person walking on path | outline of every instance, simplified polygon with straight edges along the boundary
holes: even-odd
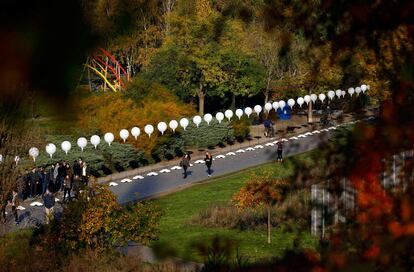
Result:
[[[63,201],[67,200],[66,199],[66,194],[68,194],[68,197],[69,201],[71,197],[72,177],[72,173],[71,169],[69,165],[65,165],[66,171],[65,170],[66,175],[63,182]]]
[[[187,178],[187,170],[190,165],[190,162],[191,158],[189,154],[187,152],[183,157],[180,163],[180,165],[183,169],[183,178]]]
[[[55,163],[57,164],[53,167],[53,190],[51,191],[56,192],[59,190],[59,177],[60,179],[59,174],[59,167],[60,167],[59,163]]]
[[[17,190],[13,190],[12,193],[12,197],[10,203],[10,204],[12,208],[12,212],[14,216],[15,220],[15,222],[18,226],[19,222],[18,217],[18,212],[17,208],[19,204],[18,195],[18,194]]]
[[[213,159],[211,154],[210,152],[206,152],[206,155],[204,160],[205,162],[205,164],[207,168],[208,177],[212,176],[211,175],[211,168]]]
[[[46,190],[46,192],[43,198],[45,209],[46,221],[45,219],[46,224],[49,224],[51,218],[53,218],[55,201],[53,194],[51,194],[49,190]]]
[[[88,187],[90,172],[89,166],[88,166],[86,162],[82,162],[81,175],[83,186]]]
[[[40,178],[39,174],[34,167],[30,173],[30,193],[30,197],[32,198],[36,197],[37,193],[37,189],[39,182]]]
[[[283,143],[284,142],[281,141],[277,142],[277,162],[283,162]]]

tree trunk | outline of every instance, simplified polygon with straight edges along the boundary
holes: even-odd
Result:
[[[312,107],[312,103],[314,102],[310,101],[308,107],[308,122],[309,124],[313,123],[313,118]]]
[[[265,94],[265,99],[264,103],[266,104],[269,100],[270,85],[271,77],[270,69],[268,75],[267,80]]]
[[[203,91],[203,85],[200,83],[198,92],[197,93],[199,100],[199,115],[202,116],[204,115],[204,105],[205,93]]]
[[[267,208],[267,231],[268,229],[267,236],[267,243],[270,244],[271,242],[271,220],[270,209],[270,205],[267,205],[266,210]]]

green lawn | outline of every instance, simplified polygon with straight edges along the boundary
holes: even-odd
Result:
[[[197,185],[186,190],[174,193],[153,201],[161,207],[164,213],[161,219],[160,227],[161,232],[159,241],[154,242],[153,246],[160,247],[171,252],[182,258],[201,262],[200,258],[191,246],[192,243],[199,240],[206,240],[216,235],[237,240],[239,244],[239,249],[241,254],[251,260],[279,255],[292,245],[293,239],[296,235],[300,235],[301,246],[309,248],[316,246],[316,239],[310,235],[310,231],[307,230],[299,234],[280,229],[274,229],[272,235],[272,245],[266,244],[266,231],[241,231],[232,229],[216,228],[210,228],[194,225],[189,225],[188,223],[192,217],[212,204],[228,203],[232,197],[248,179],[249,173],[270,170],[280,177],[287,177],[293,173],[293,166],[288,160],[283,164],[277,164],[273,163],[264,165],[224,177],[215,179],[208,183]],[[305,160],[309,158],[309,153],[298,155],[295,159]]]

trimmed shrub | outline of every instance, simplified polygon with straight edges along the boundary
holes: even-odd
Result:
[[[234,132],[234,136],[238,142],[243,142],[250,133],[250,130],[251,122],[247,116],[243,115],[239,121],[238,118],[233,119],[232,124],[232,125]]]
[[[202,122],[197,129],[195,124],[191,122],[190,123],[186,130],[181,132],[182,139],[183,139],[186,146],[190,146],[200,148],[207,148],[225,144],[234,140],[234,131],[230,123],[226,121],[219,123],[215,119],[208,126],[206,122]]]

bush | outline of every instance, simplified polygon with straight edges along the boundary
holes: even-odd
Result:
[[[122,144],[114,142],[109,146],[103,141],[96,149],[89,143],[83,153],[76,143],[77,139],[71,136],[65,136],[62,135],[58,136],[46,136],[47,142],[55,143],[57,150],[52,159],[44,152],[40,152],[40,154],[36,161],[36,166],[45,166],[53,164],[59,161],[65,160],[71,164],[80,157],[90,165],[91,173],[95,176],[99,176],[105,174],[109,174],[116,170],[117,171],[122,171],[126,169],[135,168],[148,164],[148,160],[145,158],[145,154],[141,151],[137,150],[129,144]],[[71,142],[72,147],[67,155],[61,150],[60,145],[65,139]]]
[[[197,129],[195,124],[191,123],[186,130],[181,132],[182,138],[186,146],[191,146],[201,148],[207,148],[212,147],[229,142],[234,141],[234,131],[232,127],[229,122],[225,121],[219,123],[215,119],[208,126],[206,122],[202,122]]]
[[[240,120],[236,119],[235,118],[232,122],[232,126],[234,131],[234,136],[238,142],[243,142],[247,137],[250,133],[250,130],[251,122],[247,116],[243,115]]]
[[[183,139],[177,134],[173,134],[175,135],[167,135],[163,137],[158,138],[158,142],[155,149],[151,151],[151,156],[154,161],[158,162],[162,160],[170,160],[176,157],[181,157],[184,153],[185,148]]]

